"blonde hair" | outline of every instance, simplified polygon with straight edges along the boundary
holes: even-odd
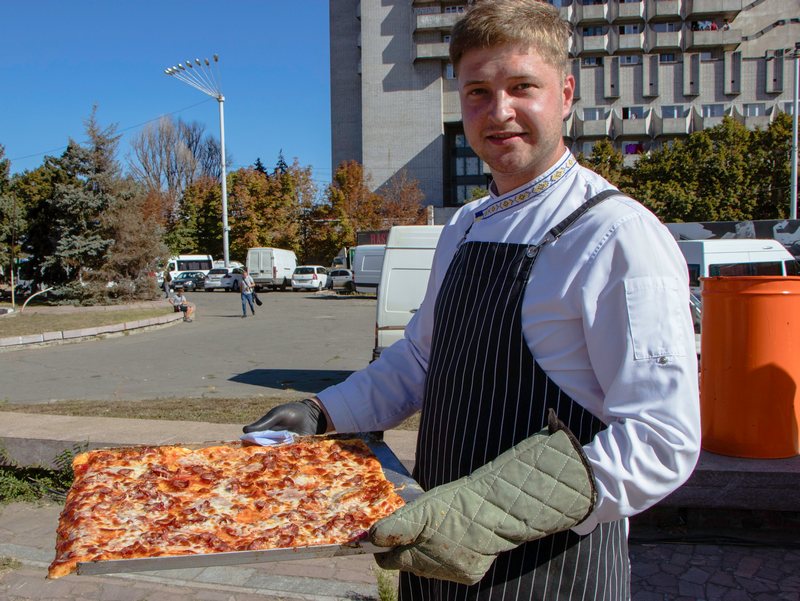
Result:
[[[481,49],[510,44],[531,47],[539,53],[544,61],[566,74],[568,72],[569,60],[568,56],[571,26],[561,18],[557,8],[541,0],[476,0],[472,6],[454,26],[451,33],[450,60],[457,72],[459,62],[464,54],[471,49]]]

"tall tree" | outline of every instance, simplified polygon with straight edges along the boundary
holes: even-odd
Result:
[[[407,171],[403,169],[393,176],[382,189],[383,204],[382,211],[386,226],[424,224],[426,220],[426,211],[422,204],[424,196],[419,187],[419,182],[409,176]]]
[[[334,174],[331,184],[327,187],[325,195],[333,214],[339,218],[342,231],[349,233],[349,237],[344,240],[342,246],[354,246],[356,242],[356,232],[383,228],[383,218],[381,213],[382,197],[370,190],[370,178],[366,176],[362,165],[355,161],[347,161],[340,164]]]
[[[615,149],[610,139],[604,138],[595,143],[589,156],[585,158],[582,154],[578,156],[579,162],[591,169],[612,183],[619,187],[625,183],[623,175],[623,156],[621,152]]]
[[[120,298],[150,299],[157,293],[155,279],[151,274],[155,272],[160,259],[168,255],[168,251],[163,241],[163,231],[157,215],[147,210],[148,196],[145,189],[131,180],[117,183],[115,195],[102,216],[102,226],[113,241],[108,250],[102,267],[99,271],[101,287],[105,282],[114,282],[114,287],[102,289],[103,293]]]
[[[0,276],[8,280],[15,259],[19,256],[19,241],[25,230],[24,207],[19,204],[11,185],[10,172],[10,161],[5,156],[5,147],[0,144]]]
[[[188,123],[163,116],[158,122],[146,125],[131,141],[131,154],[128,159],[130,172],[136,180],[144,184],[149,191],[157,191],[163,195],[164,222],[170,228],[174,225],[181,227],[179,223],[174,223],[180,211],[179,201],[185,189],[200,177],[219,178],[221,174],[220,147],[216,139],[204,133],[204,126],[196,122]]]

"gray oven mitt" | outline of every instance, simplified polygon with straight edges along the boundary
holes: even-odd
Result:
[[[454,581],[467,585],[477,583],[489,569],[497,554],[522,544],[573,527],[585,519],[593,509],[596,496],[591,468],[578,440],[550,409],[547,428],[521,442],[467,476],[434,488],[375,524],[370,531],[370,539],[375,545],[394,548],[374,556],[382,568],[404,570],[420,576]]]

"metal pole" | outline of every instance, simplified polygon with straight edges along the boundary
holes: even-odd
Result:
[[[797,187],[798,183],[797,178],[798,144],[798,111],[799,101],[798,101],[800,86],[800,44],[796,44],[794,55],[794,76],[793,109],[792,141],[790,158],[791,166],[791,182],[790,219],[797,219]]]
[[[226,166],[225,146],[224,123],[224,97],[220,94],[218,97],[219,106],[220,128],[221,177],[222,203],[223,225],[223,259],[225,268],[229,268],[229,231],[228,220],[227,197]]]

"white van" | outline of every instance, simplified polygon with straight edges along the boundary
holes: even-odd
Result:
[[[717,276],[798,275],[798,264],[792,255],[779,241],[768,239],[708,239],[704,240],[678,240],[678,245],[686,260],[689,270],[690,288],[697,297],[701,297],[701,283],[700,278]]]
[[[295,253],[289,249],[268,248],[250,248],[247,253],[246,264],[247,269],[255,284],[255,289],[260,290],[270,286],[273,290],[279,288],[284,291],[291,286],[292,275],[297,265],[297,261]]]
[[[386,245],[358,245],[353,250],[352,261],[353,281],[356,292],[368,294],[377,294],[381,276],[381,270],[383,262]]]
[[[412,316],[418,309],[425,295],[434,253],[443,226],[393,226],[389,232],[383,262],[380,283],[378,290],[375,335],[375,347],[373,351],[373,360],[377,359],[384,349],[403,337],[405,328]]]

